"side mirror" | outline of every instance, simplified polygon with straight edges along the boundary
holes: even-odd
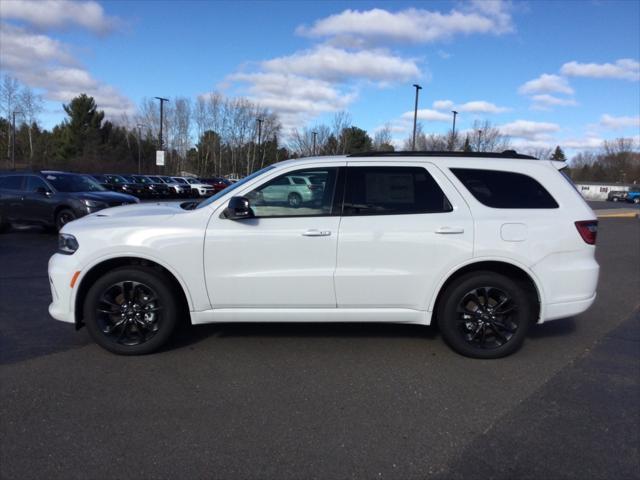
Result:
[[[51,195],[51,191],[50,191],[44,187],[39,187],[36,189],[36,193],[38,193],[42,195],[49,196]]]
[[[254,213],[250,207],[249,199],[245,197],[241,197],[233,197],[231,198],[227,207],[224,211],[225,218],[235,220],[254,217]]]

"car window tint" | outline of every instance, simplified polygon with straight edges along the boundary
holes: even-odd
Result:
[[[18,175],[10,175],[12,176],[0,177],[0,188],[8,190],[21,190],[23,180],[24,176]]]
[[[452,206],[439,186],[427,170],[421,167],[356,167],[347,167],[347,176],[343,209],[343,215],[384,215],[433,213],[448,212],[452,210]]]
[[[36,192],[39,188],[43,188],[49,191],[49,188],[44,181],[40,178],[36,176],[27,176],[27,182],[25,190],[29,192]]]
[[[451,168],[452,172],[478,201],[491,208],[515,209],[549,209],[558,208],[558,204],[545,188],[533,178],[527,175],[512,172],[478,169],[469,169]]]
[[[333,212],[333,204],[338,168],[317,168],[295,171],[295,177],[291,177],[291,172],[278,177],[262,185],[246,195],[249,200],[255,216],[261,218],[291,216],[330,216]],[[315,184],[305,181],[305,177],[314,176],[325,180]],[[292,178],[301,180],[301,183],[291,182]]]

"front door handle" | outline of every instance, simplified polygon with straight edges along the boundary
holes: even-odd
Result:
[[[329,236],[331,235],[331,231],[322,231],[315,229],[310,229],[301,234],[304,236],[316,237],[323,236]]]
[[[454,227],[444,226],[435,230],[436,235],[437,234],[460,234],[464,233],[464,228],[460,227]]]

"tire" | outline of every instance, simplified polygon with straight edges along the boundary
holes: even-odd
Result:
[[[640,197],[636,197],[633,201],[634,204],[640,204]]]
[[[302,202],[302,198],[300,194],[293,192],[295,193],[290,193],[288,196],[288,203],[290,207],[294,208],[298,208],[301,206]]]
[[[55,222],[55,226],[57,231],[61,230],[63,226],[77,218],[77,215],[71,209],[65,208],[59,211],[56,215]]]
[[[445,290],[437,311],[437,322],[443,337],[447,344],[460,354],[474,358],[492,359],[507,356],[520,348],[531,324],[535,321],[534,314],[535,303],[524,285],[520,282],[498,273],[486,271],[468,273],[453,281]],[[484,306],[488,297],[488,308]]]
[[[116,269],[99,278],[90,288],[85,299],[83,307],[84,321],[93,340],[108,351],[122,355],[143,355],[155,351],[165,344],[176,327],[179,308],[172,286],[164,275],[152,268],[146,267],[130,266]]]
[[[618,202],[619,201],[618,197],[613,197],[612,201],[614,202]]]

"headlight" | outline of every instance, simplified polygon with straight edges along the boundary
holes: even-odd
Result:
[[[83,199],[82,201],[85,206],[93,208],[102,207],[104,207],[103,208],[107,206],[107,204],[102,202],[95,201],[93,200]]]
[[[78,250],[79,246],[78,242],[74,236],[69,234],[59,234],[58,239],[58,252],[63,254],[70,255],[74,253]]]

